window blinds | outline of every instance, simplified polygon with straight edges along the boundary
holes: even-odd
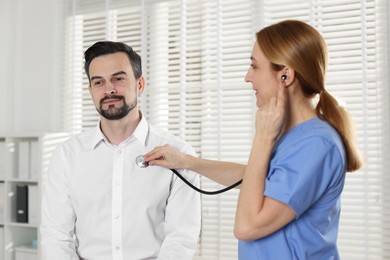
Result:
[[[389,113],[387,81],[388,48],[387,19],[387,1],[381,0],[298,0],[292,1],[272,0],[253,1],[225,0],[125,0],[74,0],[68,4],[67,34],[66,77],[64,92],[64,120],[67,130],[75,133],[95,125],[98,117],[88,93],[88,82],[83,72],[83,52],[96,41],[103,40],[123,41],[133,47],[143,57],[143,72],[147,82],[146,89],[141,101],[141,108],[150,123],[169,131],[190,143],[199,155],[205,158],[246,163],[250,150],[254,129],[253,120],[256,109],[252,87],[243,80],[250,63],[250,55],[256,32],[263,26],[285,19],[299,19],[310,23],[320,31],[328,44],[329,58],[327,89],[344,104],[356,123],[360,146],[367,161],[366,167],[358,172],[348,174],[342,200],[342,214],[338,244],[342,259],[388,259],[390,255],[389,203],[388,148]],[[195,259],[237,259],[237,241],[233,236],[233,224],[238,191],[234,190],[218,196],[202,196],[202,228],[199,246]],[[202,189],[211,190],[221,188],[216,184],[202,177]]]

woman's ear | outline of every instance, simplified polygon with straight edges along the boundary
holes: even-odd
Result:
[[[287,87],[291,85],[293,82],[295,77],[295,73],[294,70],[288,67],[285,67],[281,72],[281,74],[280,79],[285,82],[285,86]]]

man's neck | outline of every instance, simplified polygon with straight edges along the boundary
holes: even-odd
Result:
[[[111,144],[117,145],[125,141],[128,137],[132,135],[139,123],[141,119],[141,115],[138,109],[132,109],[127,116],[121,119],[117,120],[108,120],[102,117],[101,116],[100,126],[101,130]]]

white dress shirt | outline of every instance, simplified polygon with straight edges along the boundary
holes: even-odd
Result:
[[[44,182],[42,206],[41,243],[44,258],[50,260],[72,259],[99,260],[138,260],[142,259],[177,260],[191,259],[196,249],[200,228],[200,195],[194,191],[168,169],[155,166],[141,168],[136,165],[135,160],[138,155],[143,155],[157,146],[169,144],[186,153],[194,154],[193,149],[182,141],[168,133],[149,125],[143,117],[133,134],[125,141],[118,145],[113,145],[108,142],[98,126],[74,137],[57,147],[52,156],[47,178]],[[184,170],[180,172],[194,185],[199,186],[199,176],[193,172]]]

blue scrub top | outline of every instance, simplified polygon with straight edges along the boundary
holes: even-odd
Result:
[[[340,259],[336,244],[340,214],[340,195],[344,185],[346,169],[346,157],[343,143],[337,131],[326,122],[316,117],[298,125],[285,134],[278,142],[274,148],[266,180],[265,195],[289,205],[296,212],[296,218],[285,227],[266,237],[251,242],[239,241],[239,260],[271,260],[275,259],[288,260],[293,259],[306,260],[319,259],[323,260],[332,259]]]

